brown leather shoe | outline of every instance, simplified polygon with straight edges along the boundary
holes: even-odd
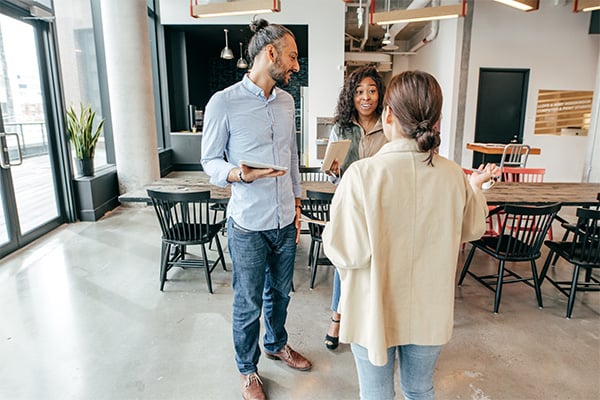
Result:
[[[244,400],[266,400],[266,396],[263,390],[262,386],[262,382],[258,374],[256,372],[246,375],[240,375],[240,379],[242,384],[242,395]]]
[[[293,350],[290,346],[286,344],[279,352],[275,353],[271,353],[265,352],[267,358],[271,359],[284,361],[288,366],[294,369],[302,371],[306,371],[311,369],[312,365],[309,360],[308,360],[300,354]]]

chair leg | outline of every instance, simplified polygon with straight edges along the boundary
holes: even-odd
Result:
[[[311,241],[309,250],[308,265],[309,269],[312,265],[313,258],[314,256],[314,252],[315,242],[311,237]]]
[[[471,262],[475,252],[476,248],[477,247],[473,246],[472,247],[468,255],[463,268],[461,272],[458,284],[459,287],[462,286],[462,283],[466,275]]]
[[[567,230],[566,230],[561,241],[567,241],[569,235],[569,231]],[[558,253],[557,253],[554,258],[553,262],[552,263],[552,267],[554,268],[557,261],[559,257]]]
[[[222,264],[222,267],[224,271],[227,271],[226,267],[225,260],[221,244],[219,239],[216,234],[214,238],[217,246],[218,256],[219,254],[219,260],[216,261],[218,261],[220,260]]]
[[[585,268],[585,277],[586,287],[590,287],[589,286],[588,284],[591,282],[592,276],[592,270],[591,268],[587,268],[586,270]]]
[[[211,278],[211,269],[207,256],[206,248],[204,243],[202,243],[201,246],[202,254],[204,262],[204,265],[205,275],[208,287],[209,293],[213,293]]]
[[[543,308],[543,305],[541,292],[540,283],[538,278],[536,264],[534,260],[531,260],[532,277],[533,277],[534,284],[534,288],[535,290],[539,308]]]
[[[554,251],[550,250],[547,257],[539,276],[539,282],[540,288],[543,283],[546,277],[547,271],[550,265]],[[553,264],[556,263],[556,259],[559,257],[558,253],[554,256],[554,260]]]
[[[318,242],[316,244],[315,253],[312,260],[311,273],[310,289],[313,289],[316,276],[317,269],[318,267],[318,262],[321,248],[321,244],[322,243]]]
[[[574,302],[577,289],[577,284],[579,276],[580,267],[576,264],[574,269],[572,282],[571,285],[567,307],[567,311],[566,318],[569,319],[571,318],[573,306],[574,306]]]
[[[499,265],[498,271],[498,275],[496,287],[494,305],[494,314],[498,313],[501,297],[502,292],[502,288],[505,262],[502,260],[500,260]]]
[[[171,244],[163,242],[161,248],[161,254],[160,277],[160,291],[163,291],[166,279],[168,267],[169,257],[171,249]]]

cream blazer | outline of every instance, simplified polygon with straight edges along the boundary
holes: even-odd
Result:
[[[485,220],[488,212],[485,198],[481,192],[472,189],[461,167],[448,159],[436,155],[431,166],[424,161],[427,155],[418,151],[416,140],[402,139],[385,144],[377,154],[372,157],[354,162],[346,172],[337,189],[332,201],[331,218],[323,233],[323,245],[325,254],[339,270],[341,279],[341,296],[339,309],[341,313],[340,340],[346,343],[356,343],[368,349],[369,359],[372,364],[382,367],[387,361],[386,350],[390,347],[404,344],[441,345],[449,341],[453,325],[455,277],[458,253],[462,242],[477,239],[482,236],[486,228]]]

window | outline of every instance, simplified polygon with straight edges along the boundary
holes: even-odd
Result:
[[[97,32],[94,28],[94,19],[92,13],[92,5],[90,1],[74,0],[54,0],[54,6],[56,21],[57,38],[62,72],[62,77],[70,77],[62,80],[66,107],[73,106],[78,110],[80,102],[85,106],[89,104],[96,113],[96,122],[105,116],[102,101],[96,43],[100,42],[96,36]],[[96,149],[94,163],[96,168],[107,165],[110,158],[106,155],[113,153],[107,150],[107,141],[105,137],[109,128],[106,123]]]

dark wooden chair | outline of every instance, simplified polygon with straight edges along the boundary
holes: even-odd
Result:
[[[557,215],[556,219],[558,220],[565,229],[565,231],[561,241],[564,242],[568,240],[569,235],[573,234],[574,230],[569,222],[565,219]],[[597,193],[597,197],[598,203],[593,206],[589,208],[596,210],[600,210],[600,193]],[[554,269],[557,260],[558,262],[559,254],[555,254],[554,258],[551,265]],[[553,238],[548,238],[551,240]]]
[[[321,237],[326,222],[330,221],[330,204],[334,194],[330,193],[307,190],[307,199],[303,212],[308,218],[320,222],[318,223],[309,222],[308,225],[311,237],[311,242],[309,252],[308,263],[311,269],[310,289],[313,289],[318,265],[333,265],[327,257],[321,255],[322,238]]]
[[[600,210],[580,208],[576,212],[578,219],[577,223],[573,225],[567,224],[561,224],[567,231],[573,234],[572,241],[546,241],[545,244],[550,250],[540,275],[540,284],[547,280],[568,298],[566,318],[571,318],[575,298],[577,291],[600,291],[600,280],[592,275],[593,270],[600,268]],[[555,255],[564,259],[574,266],[572,280],[559,280],[547,274],[551,259]],[[585,269],[585,276],[583,281],[579,280],[580,269]]]
[[[216,224],[218,220],[219,221],[226,220],[227,212],[228,198],[211,204],[210,208],[213,214],[212,224]],[[226,232],[226,223],[223,223],[223,226],[220,231],[224,235]],[[214,238],[209,244],[209,249],[213,250],[212,247],[214,240]]]
[[[470,242],[473,246],[466,260],[457,285],[461,287],[467,273],[487,288],[495,292],[494,313],[498,313],[501,297],[503,284],[522,282],[534,288],[539,307],[543,307],[541,293],[535,260],[541,256],[541,247],[548,230],[553,220],[560,208],[560,204],[554,204],[543,206],[527,206],[507,205],[503,206],[502,222],[499,236],[485,236],[478,240]],[[491,256],[499,261],[498,270],[496,274],[480,276],[469,270],[474,253],[478,249]],[[531,277],[523,277],[506,267],[506,262],[531,262]]]
[[[193,268],[204,268],[209,292],[213,293],[211,278],[210,274],[220,261],[225,272],[227,270],[221,245],[217,235],[224,225],[225,219],[214,223],[210,223],[210,191],[192,192],[164,192],[148,189],[148,193],[159,221],[162,233],[162,239],[160,269],[160,290],[163,291],[168,272],[172,267]],[[186,247],[192,245],[201,245],[201,259],[187,258]],[[218,258],[213,261],[208,260],[206,247],[214,239],[218,253]]]

